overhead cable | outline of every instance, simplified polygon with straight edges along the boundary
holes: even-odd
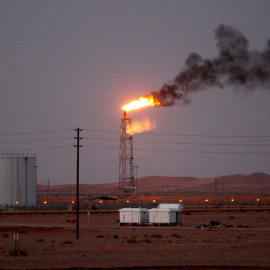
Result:
[[[0,132],[0,137],[7,136],[11,136],[26,135],[41,134],[52,133],[67,132],[73,131],[73,129],[66,129],[64,130],[57,130],[41,131],[30,132],[18,133],[3,133],[1,134]]]
[[[148,151],[159,152],[163,152],[182,153],[187,153],[212,154],[247,154],[252,155],[250,154],[266,155],[270,155],[270,152],[252,152],[234,151],[200,151],[182,150],[167,150],[157,149],[137,148],[133,148],[134,151]],[[119,147],[114,147],[98,146],[84,145],[84,147],[93,148],[97,148],[112,149],[119,150]]]

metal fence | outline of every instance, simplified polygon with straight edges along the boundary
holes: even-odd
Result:
[[[269,202],[256,202],[252,201],[232,202],[217,202],[219,201],[209,203],[207,202],[194,202],[190,201],[192,202],[182,203],[185,209],[210,209],[229,208],[233,208],[237,209],[242,208],[262,208],[269,209]],[[139,202],[131,203],[124,202],[120,203],[117,203],[117,202],[113,204],[109,203],[99,203],[93,202],[90,207],[90,205],[84,205],[80,208],[83,210],[109,210],[125,208],[136,208],[138,207],[145,208],[149,209],[158,207],[159,203],[145,202],[137,201]],[[167,202],[165,203],[169,203],[171,202]]]
[[[201,209],[229,209],[227,208],[236,209],[248,209],[257,208],[270,210],[269,202],[262,202],[264,203],[251,201],[250,202],[246,201],[240,202],[214,202],[210,203],[206,202],[190,202],[184,203],[183,202],[184,210]],[[149,209],[158,207],[158,203],[138,201],[133,203],[123,202],[92,202],[88,204],[80,204],[80,210],[118,210],[124,208],[136,208],[140,207]],[[18,206],[14,207],[8,206],[2,208],[2,211],[60,211],[75,210],[77,206],[73,204],[71,205],[55,205],[45,204],[47,205],[27,206]]]

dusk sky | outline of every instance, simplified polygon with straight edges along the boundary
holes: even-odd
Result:
[[[76,183],[76,167],[75,128],[81,128],[82,144],[80,159],[80,182],[91,184],[117,182],[119,173],[119,131],[123,105],[159,89],[166,83],[171,83],[184,66],[188,56],[195,51],[204,59],[215,59],[219,54],[214,32],[222,24],[232,27],[242,33],[248,41],[248,50],[262,52],[267,49],[267,41],[270,37],[270,1],[233,0],[169,1],[150,0],[138,1],[6,1],[0,0],[0,19],[1,49],[0,60],[1,70],[0,89],[1,93],[0,106],[0,153],[37,153],[38,183],[45,183],[49,178],[51,184]],[[127,113],[134,122],[147,118],[156,125],[154,130],[133,136],[134,152],[134,165],[138,166],[138,177],[157,175],[162,176],[191,176],[199,178],[258,172],[270,174],[270,87],[238,87],[227,85],[222,88],[216,87],[204,87],[203,91],[194,92],[189,96],[190,102],[186,106],[177,101],[174,106],[145,108]]]

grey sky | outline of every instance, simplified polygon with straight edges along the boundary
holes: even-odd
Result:
[[[38,174],[40,182],[49,178],[52,184],[75,183],[76,165],[76,150],[73,146],[75,133],[73,129],[79,127],[85,130],[82,132],[81,167],[81,183],[102,183],[118,181],[119,135],[121,108],[126,103],[157,90],[164,84],[174,79],[184,65],[185,60],[190,53],[196,52],[204,58],[212,58],[217,56],[217,50],[213,32],[221,23],[232,26],[241,31],[249,39],[249,49],[261,51],[265,49],[270,27],[270,1],[113,1],[0,1],[1,69],[0,89],[1,93],[0,106],[0,152],[37,152]],[[139,166],[138,177],[153,175],[210,177],[228,174],[258,172],[270,173],[269,164],[269,154],[241,154],[201,153],[197,152],[270,152],[270,137],[178,137],[155,135],[134,135],[134,149],[167,150],[163,152],[134,150],[134,163]],[[147,117],[156,122],[157,127],[152,133],[162,134],[236,136],[270,136],[269,116],[270,112],[270,89],[258,89],[254,91],[236,91],[230,88],[214,88],[192,95],[190,104],[186,106],[160,107],[143,109],[129,113],[133,121],[140,120]],[[140,141],[188,143],[224,144],[213,145],[146,143]],[[2,135],[33,132],[54,131],[66,131],[12,136]],[[88,130],[113,131],[115,133],[90,131]],[[255,146],[250,144],[264,144],[264,146]],[[246,145],[228,145],[241,143]],[[167,152],[169,150],[180,152]]]

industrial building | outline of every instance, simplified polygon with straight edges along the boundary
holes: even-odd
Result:
[[[14,154],[7,153],[9,154],[1,154],[0,161],[0,205],[4,206],[8,205],[15,206],[36,206],[36,195],[37,177],[36,154],[24,154],[18,153]]]
[[[160,225],[174,225],[181,224],[182,220],[181,219],[181,214],[183,210],[183,204],[174,204],[160,203],[157,208],[153,208],[149,210],[145,208],[123,208],[119,210],[120,218],[120,225],[131,224],[139,224]]]
[[[181,204],[171,204],[161,203],[163,204],[159,204],[158,208],[153,208],[149,210],[149,223],[152,224],[180,224],[181,222],[181,213],[183,209],[183,205]]]
[[[120,225],[127,224],[132,224],[137,223],[135,224],[147,223],[149,222],[149,218],[148,209],[144,208],[123,208],[119,210],[120,216]]]

